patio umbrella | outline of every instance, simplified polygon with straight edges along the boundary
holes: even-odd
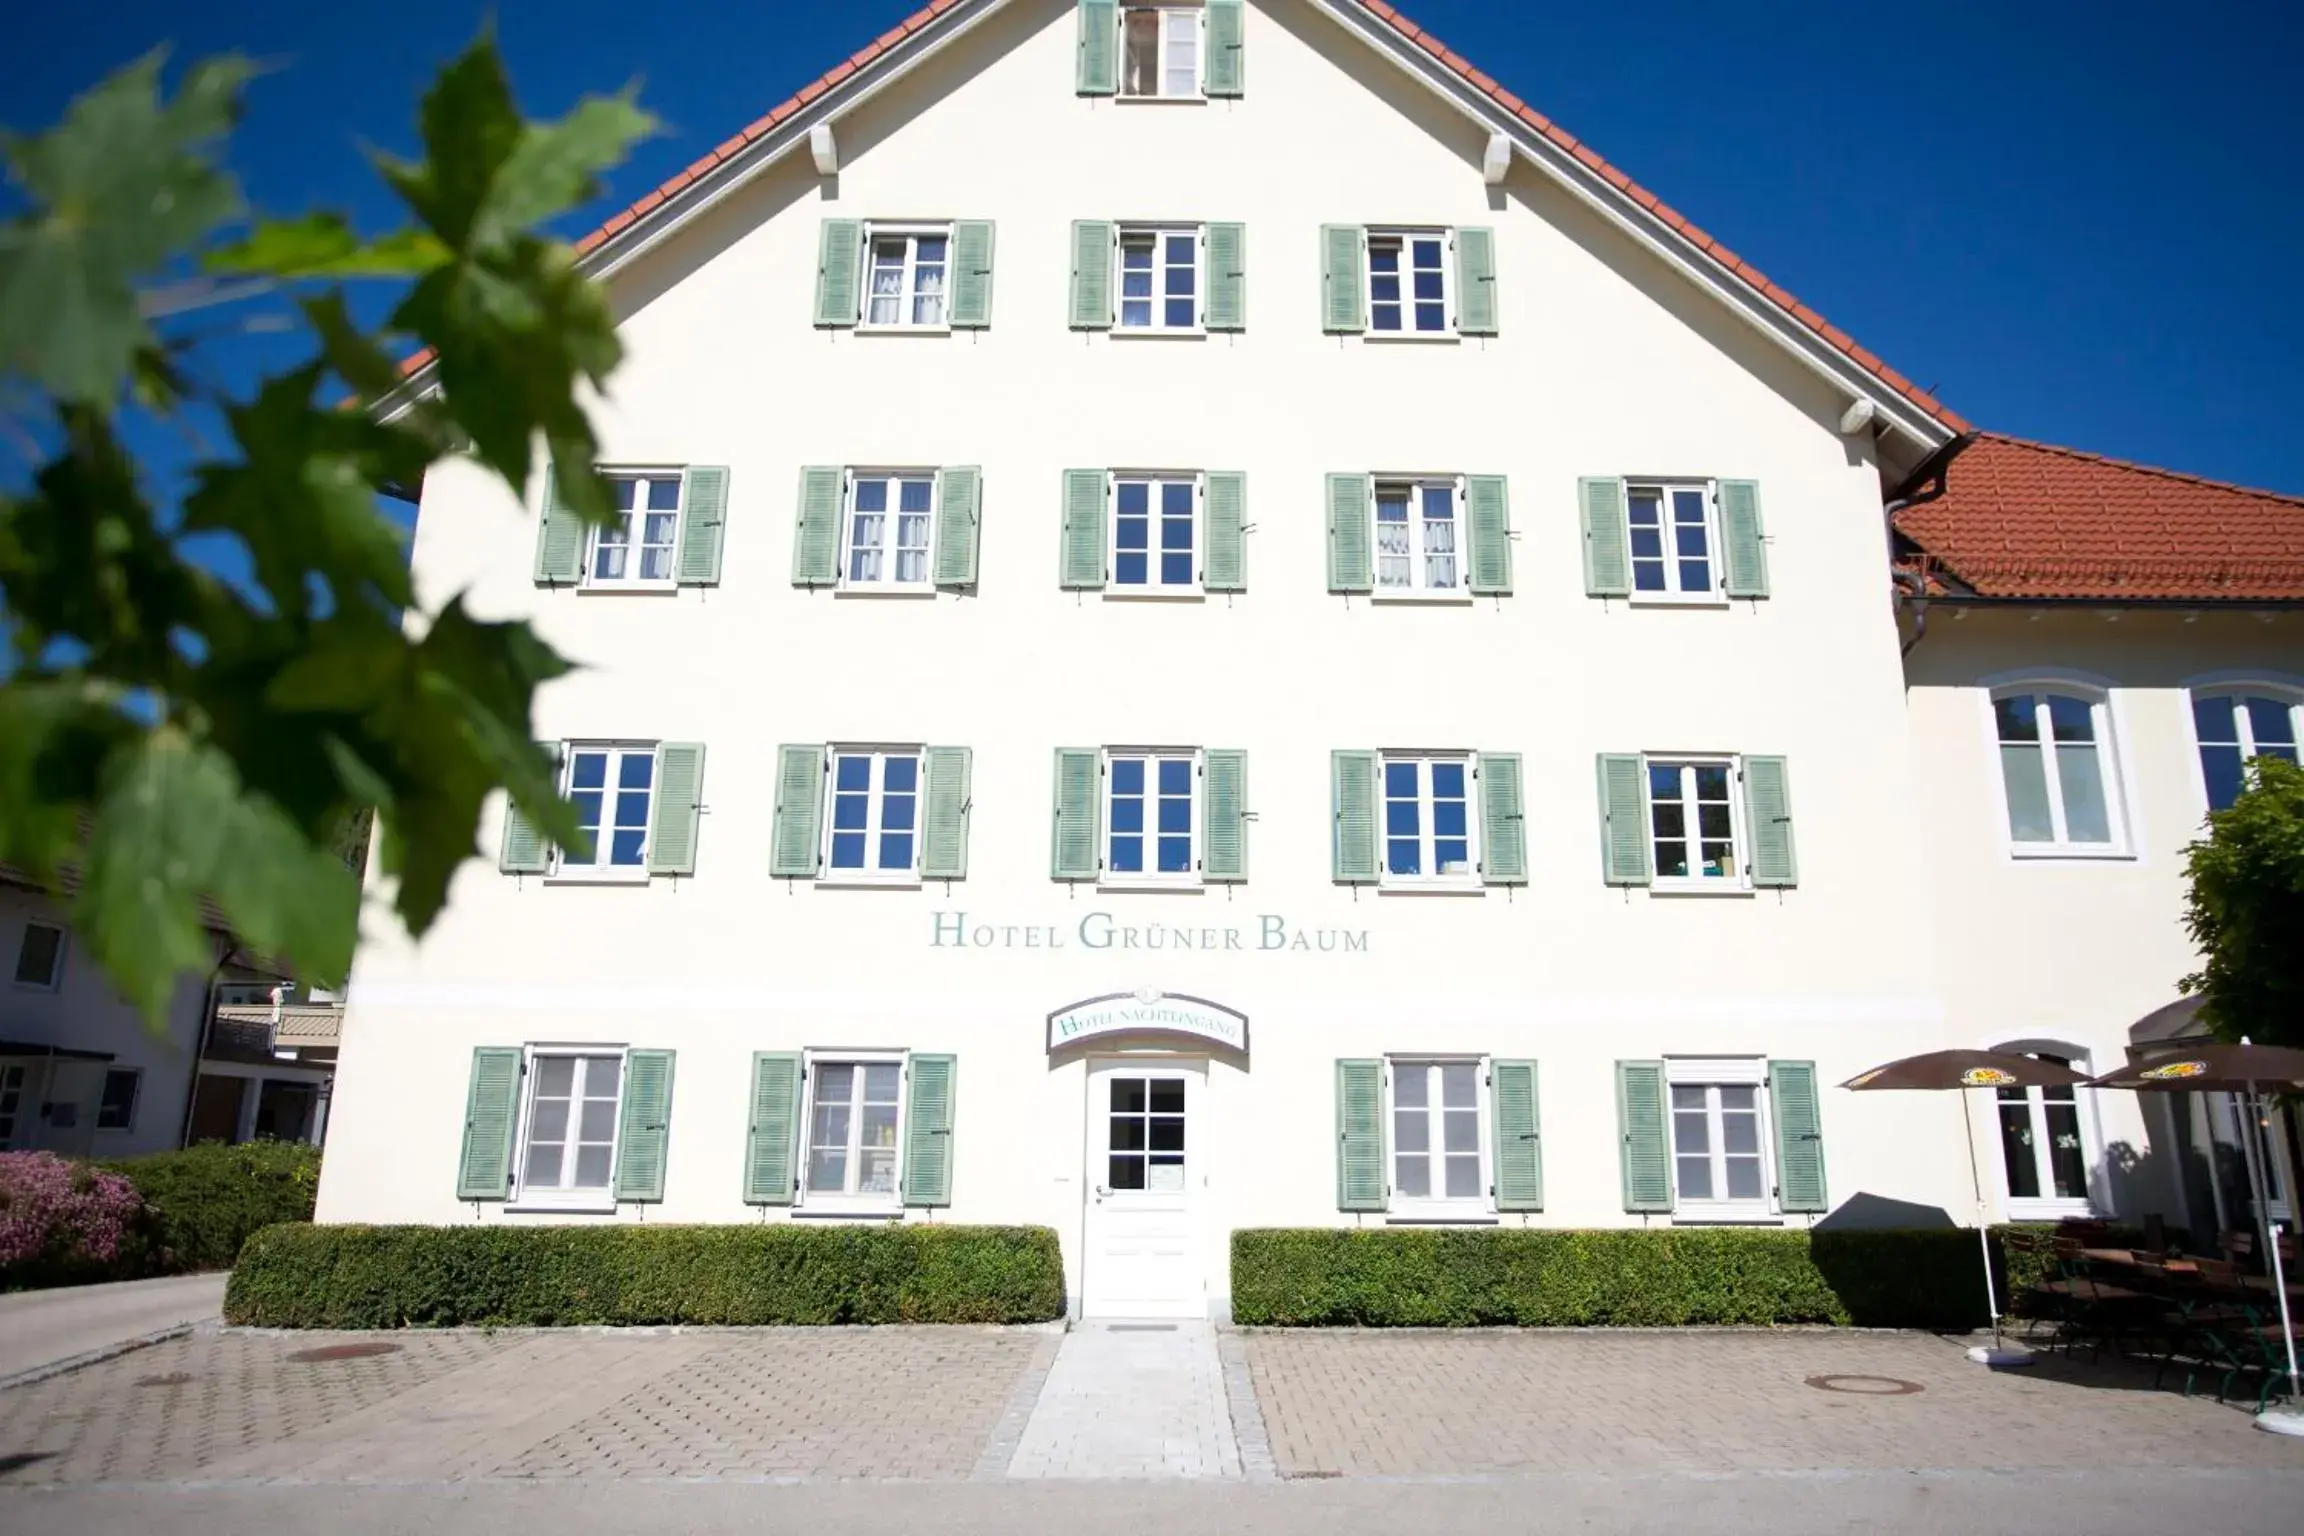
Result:
[[[2089,1081],[2085,1075],[2062,1065],[2028,1056],[1977,1050],[1943,1050],[1904,1058],[1867,1071],[1840,1086],[1853,1090],[1963,1090],[1982,1088],[2075,1086]],[[1995,1367],[2029,1366],[2035,1357],[2027,1350],[2011,1349],[2004,1344],[2001,1315],[1992,1273],[1989,1231],[1968,1095],[1961,1094],[1986,1292],[1994,1333],[1993,1344],[1968,1350],[1969,1360]]]
[[[2258,1428],[2290,1436],[2304,1436],[2304,1404],[2299,1404],[2297,1350],[2278,1231],[2270,1216],[2262,1161],[2263,1147],[2252,1127],[2261,1121],[2267,1102],[2263,1089],[2304,1090],[2304,1049],[2255,1045],[2244,1039],[2238,1044],[2200,1043],[2108,1072],[2093,1080],[2093,1086],[2164,1092],[2225,1092],[2239,1095],[2252,1124],[2242,1149],[2261,1229],[2270,1252],[2273,1288],[2279,1303],[2287,1363],[2288,1400],[2256,1416]]]

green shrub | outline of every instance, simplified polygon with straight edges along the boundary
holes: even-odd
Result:
[[[298,1143],[261,1141],[232,1146],[215,1143],[98,1165],[126,1176],[146,1203],[156,1211],[160,1267],[169,1272],[216,1270],[231,1266],[248,1236],[270,1225],[311,1221],[320,1165],[319,1149]]]
[[[1038,1322],[1063,1316],[1065,1296],[1057,1237],[1047,1228],[903,1224],[829,1228],[781,1224],[719,1226],[413,1226],[283,1225],[257,1233],[247,1244],[229,1283],[224,1315],[236,1325],[341,1329],[466,1326],[667,1325],[783,1325]]]
[[[1240,1230],[1232,1234],[1232,1317],[1243,1326],[1647,1326],[1817,1324],[1954,1329],[1988,1324],[1974,1229],[1781,1231],[1714,1228],[1579,1230],[1505,1228],[1456,1231],[1401,1229]],[[1993,1243],[2004,1310],[2051,1267],[2052,1260],[2037,1252],[2018,1252],[2013,1294],[2005,1274],[2008,1260],[1996,1235]]]

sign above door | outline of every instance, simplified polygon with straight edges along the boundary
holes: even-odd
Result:
[[[1133,992],[1108,994],[1066,1006],[1048,1015],[1047,1049],[1051,1052],[1089,1040],[1126,1035],[1156,1035],[1205,1042],[1244,1054],[1248,1051],[1248,1020],[1245,1014],[1201,998],[1165,993],[1149,988]]]

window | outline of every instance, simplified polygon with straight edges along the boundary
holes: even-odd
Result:
[[[1461,499],[1459,482],[1453,479],[1424,481],[1377,481],[1374,488],[1376,549],[1376,590],[1383,595],[1425,594],[1459,596],[1466,592],[1460,557]]]
[[[576,810],[583,837],[577,846],[558,850],[556,873],[594,877],[644,879],[653,800],[655,749],[653,744],[572,744],[568,750],[567,793]]]
[[[1107,847],[1105,878],[1123,883],[1190,884],[1200,881],[1198,840],[1200,769],[1196,751],[1108,751],[1105,762]]]
[[[1395,1060],[1390,1064],[1393,1212],[1413,1216],[1420,1207],[1434,1214],[1463,1214],[1466,1208],[1487,1209],[1487,1181],[1483,1162],[1486,1144],[1482,1126],[1482,1062],[1467,1060]]]
[[[617,520],[590,530],[590,552],[585,567],[585,586],[595,588],[673,587],[675,580],[675,555],[682,502],[683,476],[676,472],[646,473],[609,473],[605,476],[613,492]]]
[[[1175,1193],[1186,1189],[1186,1149],[1187,1081],[1174,1075],[1112,1076],[1108,1101],[1107,1181],[1109,1190]]]
[[[1122,229],[1118,249],[1120,298],[1117,329],[1122,332],[1191,333],[1200,330],[1200,258],[1203,240],[1199,229],[1141,229]]]
[[[1660,885],[1676,882],[1688,887],[1741,888],[1745,881],[1738,850],[1734,765],[1728,760],[1651,760],[1647,763],[1650,823],[1656,882]]]
[[[801,1204],[823,1206],[846,1204],[895,1206],[898,1198],[898,1157],[903,1063],[897,1058],[833,1060],[814,1058],[808,1064],[810,1106],[807,1124],[807,1161]]]
[[[38,922],[30,922],[25,926],[13,979],[17,985],[45,990],[56,990],[61,983],[65,945],[65,930],[59,926]]]
[[[623,1071],[622,1052],[589,1053],[537,1050],[528,1060],[528,1090],[517,1201],[544,1204],[610,1204]]]
[[[107,1070],[102,1086],[96,1124],[98,1130],[131,1130],[133,1126],[140,1085],[140,1069],[114,1069]]]
[[[1993,705],[2011,838],[2018,853],[2120,852],[2112,797],[2116,789],[2104,745],[2109,737],[2106,705],[2099,699],[2026,688],[1995,695]]]
[[[925,471],[903,472],[859,472],[851,477],[843,570],[848,588],[932,591],[930,554],[936,509],[936,475]]]
[[[835,747],[831,753],[830,796],[825,867],[831,879],[910,881],[919,868],[919,813],[922,757],[918,748],[875,749]]]
[[[1629,540],[1633,597],[1657,601],[1682,600],[1717,600],[1723,596],[1715,550],[1717,546],[1716,510],[1710,488],[1704,485],[1634,483],[1627,487]]]
[[[2275,756],[2298,762],[2298,706],[2288,699],[2253,692],[2195,695],[2193,715],[2209,809],[2229,809],[2245,786],[2244,764],[2254,756]]]
[[[1700,1219],[1765,1217],[1773,1214],[1763,1087],[1765,1065],[1757,1059],[1685,1060],[1668,1062],[1675,1215]]]
[[[1199,477],[1123,474],[1115,477],[1113,499],[1113,590],[1160,594],[1185,594],[1199,591],[1196,551],[1196,526],[1200,500]]]
[[[1371,333],[1379,335],[1445,335],[1451,333],[1446,235],[1439,232],[1413,233],[1371,233],[1367,238],[1368,301]]]
[[[867,235],[869,289],[863,323],[865,327],[891,329],[943,329],[948,325],[946,298],[950,243],[949,226],[913,229],[872,228]]]
[[[1201,12],[1197,6],[1127,6],[1121,16],[1123,42],[1120,93],[1123,98],[1193,100],[1201,96]]]
[[[1476,885],[1479,868],[1471,820],[1470,787],[1473,772],[1468,756],[1387,756],[1381,761],[1384,839],[1383,885]]]
[[[1997,1109],[2010,1219],[2019,1220],[2090,1214],[2087,1179],[2088,1157],[2077,1095],[2073,1086],[2040,1088],[2002,1088],[1997,1091]],[[2025,1052],[2045,1061],[2085,1071],[2085,1060],[2043,1052]]]

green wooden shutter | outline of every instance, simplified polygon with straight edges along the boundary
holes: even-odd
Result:
[[[1337,1201],[1339,1210],[1381,1212],[1386,1206],[1385,1145],[1383,1117],[1382,1061],[1374,1059],[1338,1059],[1336,1063]]]
[[[1245,225],[1240,223],[1210,223],[1206,228],[1205,242],[1207,281],[1204,326],[1210,332],[1232,332],[1245,330]]]
[[[473,1201],[502,1201],[508,1198],[524,1052],[517,1047],[477,1047],[473,1053],[457,1183],[457,1199]]]
[[[1205,531],[1206,553],[1202,578],[1203,589],[1209,592],[1239,592],[1245,590],[1245,472],[1232,471],[1207,471],[1205,478]]]
[[[957,466],[940,470],[938,496],[939,506],[934,563],[935,585],[945,589],[971,589],[977,585],[979,570],[981,491],[981,469],[974,466]]]
[[[1486,885],[1526,885],[1528,880],[1523,793],[1523,769],[1520,754],[1480,752],[1478,759],[1481,810],[1482,874]]]
[[[1508,484],[1506,477],[1474,475],[1466,477],[1466,512],[1470,541],[1469,590],[1476,595],[1509,595],[1513,587],[1509,519]]]
[[[793,585],[808,588],[836,585],[839,572],[840,523],[846,473],[839,467],[817,466],[802,468],[794,548]]]
[[[778,877],[815,878],[820,868],[819,827],[828,749],[818,744],[787,744],[779,747],[770,872]]]
[[[1326,478],[1328,553],[1328,590],[1334,593],[1370,593],[1373,589],[1372,483],[1366,475],[1331,473]]]
[[[914,1054],[909,1061],[901,1187],[903,1206],[922,1208],[944,1208],[951,1204],[956,1065],[954,1055]]]
[[[720,581],[730,472],[726,466],[692,466],[685,470],[682,517],[675,571],[679,585],[716,585]]]
[[[1731,598],[1766,598],[1769,592],[1758,482],[1749,480],[1721,480],[1718,489],[1725,555],[1725,590]]]
[[[1487,336],[1498,334],[1499,319],[1493,230],[1485,228],[1461,228],[1456,231],[1457,333],[1468,336]]]
[[[1651,847],[1647,809],[1644,759],[1638,754],[1603,754],[1597,757],[1597,775],[1600,804],[1600,835],[1605,884],[1620,886],[1645,886],[1652,882]]]
[[[555,470],[547,464],[533,580],[540,585],[577,582],[581,579],[585,528],[582,521],[561,494]]]
[[[1204,819],[1203,879],[1210,883],[1234,883],[1246,880],[1248,869],[1246,835],[1248,758],[1245,750],[1209,748],[1203,752],[1203,789]]]
[[[1499,1060],[1492,1062],[1492,1116],[1495,1138],[1495,1200],[1498,1211],[1542,1211],[1544,1202],[1537,1063],[1532,1060]]]
[[[655,761],[656,798],[647,864],[651,874],[693,875],[700,825],[701,785],[705,762],[705,744],[689,742],[671,742],[658,745]]]
[[[1622,1147],[1622,1174],[1624,1210],[1637,1213],[1669,1212],[1674,1208],[1665,1104],[1665,1065],[1660,1061],[1617,1061],[1616,1066],[1616,1096]]]
[[[1771,1061],[1769,1068],[1771,1109],[1775,1128],[1779,1206],[1784,1213],[1820,1213],[1829,1210],[1818,1096],[1814,1063],[1799,1061]]]
[[[1379,877],[1377,822],[1378,754],[1372,751],[1338,750],[1331,753],[1332,817],[1333,821],[1332,870],[1334,882],[1342,884],[1375,884]]]
[[[508,798],[506,802],[503,841],[499,865],[500,871],[509,874],[540,874],[549,872],[551,849],[540,827]],[[552,765],[555,788],[561,753],[561,743],[555,741],[537,743],[538,749]]]
[[[1797,882],[1792,813],[1789,801],[1788,764],[1782,756],[1749,756],[1743,759],[1746,818],[1752,845],[1748,861],[1753,884],[1757,887],[1793,887]]]
[[[1101,834],[1101,764],[1098,749],[1060,748],[1055,751],[1055,766],[1051,874],[1056,881],[1093,881],[1098,877]]]
[[[860,220],[826,219],[821,223],[819,265],[815,290],[814,324],[821,328],[853,327],[858,324],[863,250],[863,229]]]
[[[1323,328],[1326,333],[1358,333],[1365,329],[1364,233],[1361,226],[1327,225],[1321,231],[1323,270]]]
[[[673,1050],[631,1050],[626,1053],[613,1182],[616,1202],[659,1202],[663,1201],[675,1059]]]
[[[1113,324],[1112,301],[1112,271],[1116,226],[1106,221],[1078,220],[1072,224],[1072,262],[1070,282],[1070,327],[1076,330],[1109,330]]]
[[[1117,90],[1118,66],[1118,0],[1081,0],[1078,7],[1079,31],[1076,71],[1076,93],[1083,95],[1114,95]]]
[[[1103,469],[1072,469],[1064,471],[1060,563],[1060,587],[1069,590],[1099,590],[1105,585],[1105,559],[1107,475]]]
[[[753,1055],[750,1114],[747,1141],[743,1199],[748,1205],[789,1206],[795,1201],[795,1140],[801,1115],[802,1059],[798,1053],[758,1052]]]
[[[925,788],[922,816],[922,876],[927,879],[957,880],[966,878],[972,797],[972,751],[968,747],[930,746],[923,752]]]
[[[1204,91],[1211,98],[1239,97],[1244,91],[1244,0],[1205,0],[1205,24],[1207,56]]]
[[[953,224],[950,323],[956,329],[989,328],[992,303],[995,224],[987,220],[958,220]]]
[[[1622,480],[1608,477],[1584,477],[1579,480],[1579,498],[1582,521],[1585,577],[1588,596],[1627,597],[1631,590],[1628,517]]]

